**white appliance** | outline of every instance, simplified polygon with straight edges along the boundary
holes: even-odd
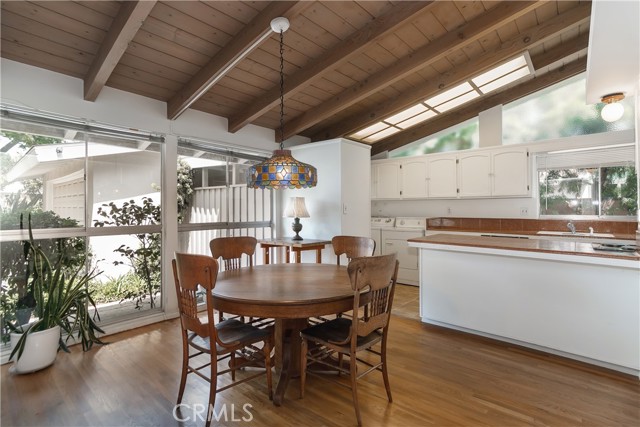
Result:
[[[393,230],[395,226],[395,218],[387,217],[372,217],[370,227],[371,225],[371,237],[375,240],[376,244],[374,255],[381,255],[382,245],[382,229],[389,229]]]
[[[407,240],[411,238],[424,236],[426,228],[426,218],[404,217],[391,218],[379,217],[375,217],[371,219],[371,231],[372,237],[376,242],[376,248],[375,255],[396,253],[400,262],[398,274],[398,282],[405,284],[419,286],[418,253],[418,249],[409,247]]]

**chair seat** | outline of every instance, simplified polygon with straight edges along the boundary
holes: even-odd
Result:
[[[228,344],[238,342],[237,348],[240,348],[246,345],[262,341],[270,335],[270,331],[266,329],[261,329],[234,319],[227,319],[215,325],[219,338],[223,343]],[[209,337],[203,338],[194,333],[190,333],[188,338],[189,344],[201,351],[208,353],[211,351]],[[226,348],[216,344],[217,350],[217,354],[223,354],[234,350],[234,348]]]
[[[352,319],[342,318],[337,318],[332,320],[309,327],[301,331],[301,336],[309,340],[325,345],[330,345],[336,348],[343,348],[345,352],[349,350],[351,344],[339,345],[335,344],[338,342],[344,342],[350,335],[350,329],[352,325]],[[357,336],[357,349],[364,347],[369,347],[382,339],[382,333],[379,331],[375,331],[365,336]]]

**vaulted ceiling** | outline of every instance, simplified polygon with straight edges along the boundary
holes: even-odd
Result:
[[[348,135],[442,92],[526,51],[536,73],[372,144],[372,153],[397,148],[477,115],[481,111],[517,99],[586,70],[591,2],[563,0],[555,1],[506,1],[306,1],[302,2],[224,1],[1,1],[1,57],[84,79],[84,99],[98,102],[104,85],[166,102],[168,119],[174,119],[189,108],[228,118],[228,132],[237,132],[249,123],[274,129],[279,127],[279,35],[271,32],[269,24],[272,18],[285,15],[292,25],[284,35],[285,138],[298,134],[316,141]]]

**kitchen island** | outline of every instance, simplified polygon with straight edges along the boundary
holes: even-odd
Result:
[[[422,321],[511,342],[637,375],[640,371],[640,255],[636,252],[602,252],[594,250],[591,243],[510,238],[438,234],[409,240],[409,245],[420,249],[420,313]]]

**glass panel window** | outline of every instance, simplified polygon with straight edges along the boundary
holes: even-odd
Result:
[[[20,214],[26,220],[28,212],[34,212],[33,228],[60,228],[83,227],[85,220],[85,160],[86,144],[83,137],[79,138],[70,135],[65,139],[53,136],[3,130],[0,134],[0,166],[2,173],[0,177],[1,194],[0,199],[2,229],[18,229]],[[41,215],[50,211],[53,215]]]
[[[210,254],[209,243],[213,238],[232,236],[252,236],[258,239],[271,237],[273,221],[272,214],[274,192],[270,190],[247,188],[247,169],[260,161],[255,155],[239,153],[225,153],[223,149],[216,150],[209,148],[204,144],[185,141],[179,145],[179,174],[178,195],[185,200],[182,210],[179,214],[180,222],[179,229],[179,250],[183,252],[202,254]],[[257,262],[261,262],[262,254],[256,249]]]
[[[470,120],[439,133],[404,146],[391,152],[389,157],[402,157],[461,150],[476,148],[479,146],[478,118]]]
[[[561,215],[596,216],[635,216],[637,208],[637,186],[635,168],[631,166],[612,166],[604,167],[561,169],[543,170],[539,171],[540,215]]]
[[[586,105],[586,85],[585,74],[569,79],[507,105],[503,109],[503,145],[524,143],[548,139],[554,139],[577,135],[584,135],[612,131],[634,129],[634,97],[628,97],[621,101],[625,111],[623,117],[615,122],[608,122],[602,119],[600,113],[605,104],[601,103]]]
[[[108,139],[103,138],[91,140],[88,157],[88,166],[91,191],[91,226],[96,227],[135,226],[160,224],[161,212],[160,186],[161,180],[161,156],[159,143]]]
[[[102,322],[108,322],[118,318],[132,316],[151,309],[161,308],[161,238],[160,233],[142,233],[138,234],[103,236],[90,237],[90,247],[94,253],[92,259],[97,270],[102,272],[88,285],[96,304]]]
[[[89,284],[97,303],[102,322],[115,321],[122,316],[129,318],[142,312],[161,308],[161,190],[162,152],[158,137],[111,128],[107,131],[86,131],[92,127],[74,120],[39,116],[32,112],[21,116],[3,115],[0,133],[0,241],[2,261],[1,282],[2,290],[0,294],[3,342],[10,323],[29,319],[22,308],[33,308],[35,304],[28,289],[23,251],[25,233],[15,231],[26,227],[30,215],[35,238],[42,246],[51,261],[62,255],[69,268],[75,271],[86,262],[86,268],[96,267],[101,273]]]

